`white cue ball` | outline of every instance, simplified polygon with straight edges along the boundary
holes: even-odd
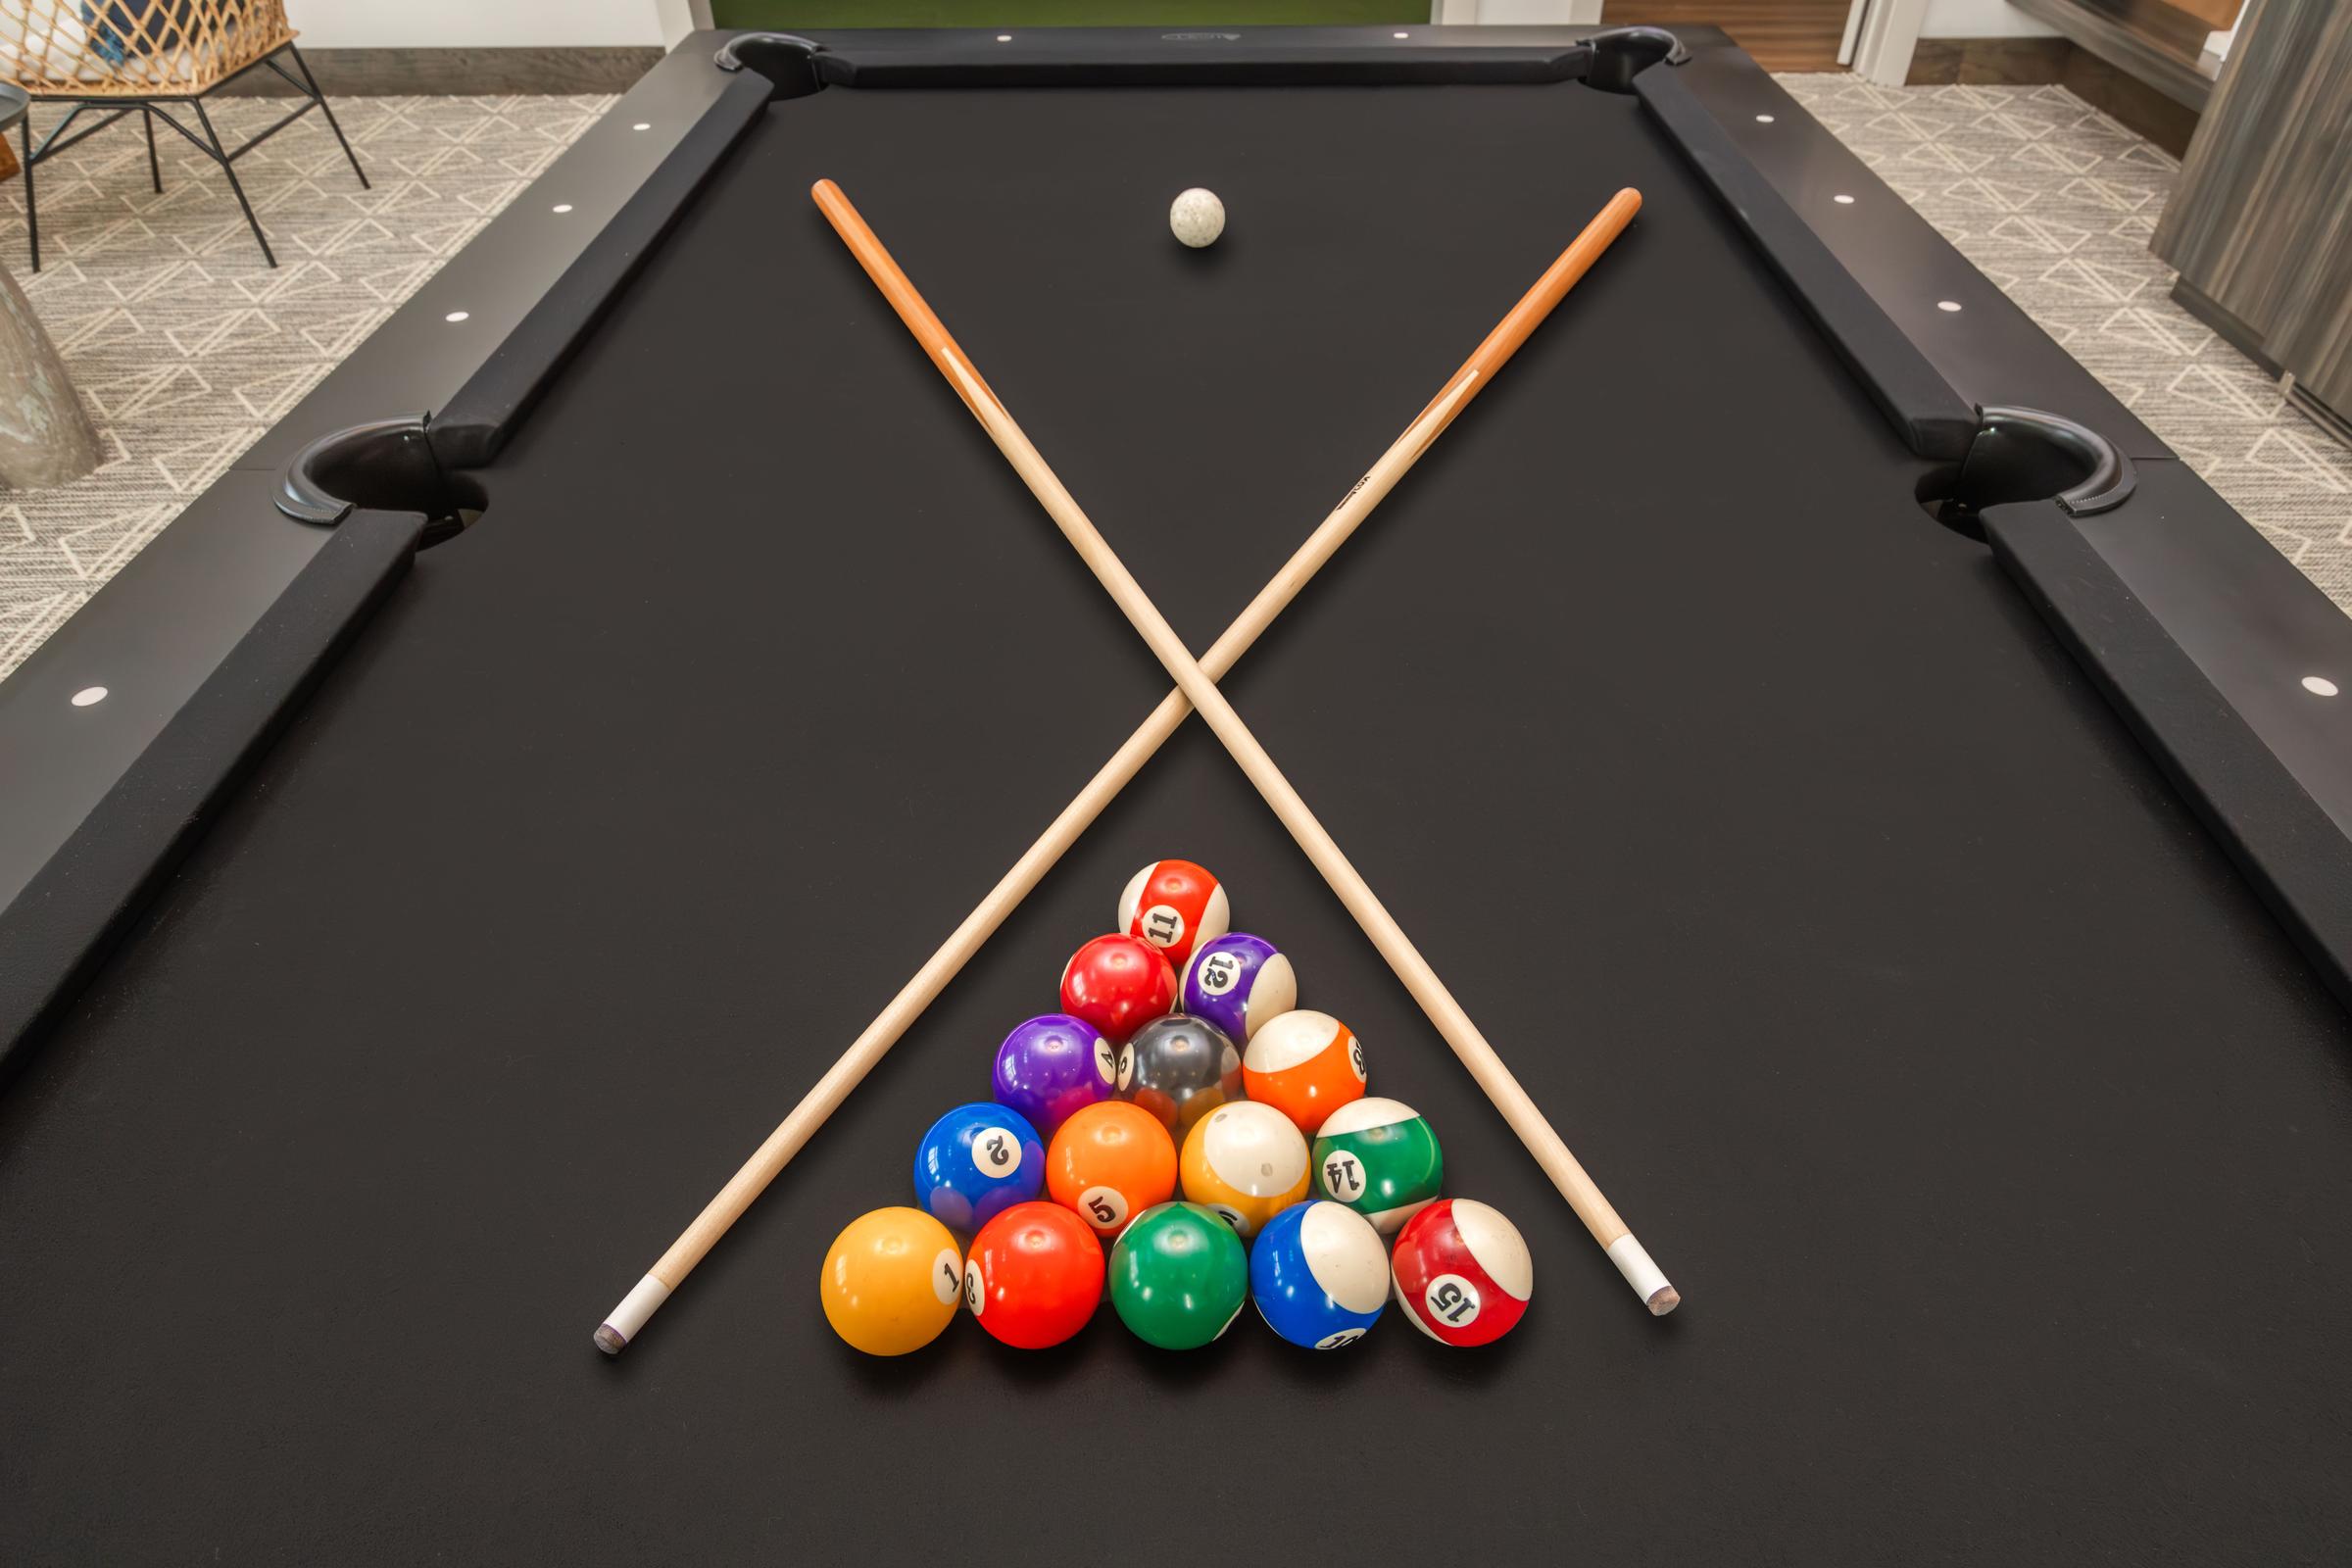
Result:
[[[1184,191],[1175,198],[1170,210],[1170,227],[1176,238],[1188,248],[1201,248],[1212,244],[1222,233],[1225,223],[1225,211],[1219,198],[1212,191],[1196,187]]]

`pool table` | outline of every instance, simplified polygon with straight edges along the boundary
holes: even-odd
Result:
[[[2352,1539],[2352,626],[2115,399],[1715,31],[1396,28],[696,36],[662,62],[0,689],[0,1553],[10,1560],[1101,1561],[2309,1561]],[[1021,1354],[960,1321],[919,1355],[866,1360],[825,1330],[815,1274],[840,1227],[908,1193],[914,1141],[946,1107],[986,1097],[992,1051],[1156,857],[1200,859],[1366,1047],[1372,1082],[1438,1129],[1449,1190],[1511,1215],[1537,1262],[1528,1320],[1484,1352],[1435,1346],[1395,1311],[1345,1352],[1297,1352],[1248,1316],[1205,1351],[1152,1351],[1104,1312],[1065,1348]],[[620,1357],[591,1347],[597,1320],[1167,689],[1166,680],[810,205],[817,177],[845,187],[1182,634],[1204,648],[1612,191],[1642,190],[1641,217],[1222,685],[1684,1294],[1677,1314],[1647,1315],[1202,727],[1180,729]],[[1169,197],[1213,187],[1231,225],[1198,253],[1169,238]]]

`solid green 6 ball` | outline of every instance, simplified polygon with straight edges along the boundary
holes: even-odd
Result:
[[[1166,1349],[1187,1349],[1205,1346],[1220,1337],[1247,1302],[1249,1275],[1247,1250],[1234,1230],[1211,1210],[1194,1202],[1173,1201],[1152,1206],[1130,1222],[1115,1244],[1110,1264],[1110,1297],[1116,1314],[1140,1339]]]

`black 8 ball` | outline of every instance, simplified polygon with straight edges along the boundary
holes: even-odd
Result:
[[[1141,1026],[1119,1052],[1117,1094],[1152,1114],[1169,1128],[1179,1145],[1200,1116],[1242,1094],[1241,1054],[1225,1034],[1199,1018],[1174,1012],[1149,1021]]]

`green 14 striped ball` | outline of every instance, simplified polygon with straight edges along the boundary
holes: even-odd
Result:
[[[1340,1106],[1322,1123],[1311,1150],[1317,1194],[1353,1209],[1371,1221],[1383,1235],[1392,1235],[1413,1214],[1442,1195],[1444,1157],[1434,1133],[1420,1113],[1395,1100],[1369,1096]]]

